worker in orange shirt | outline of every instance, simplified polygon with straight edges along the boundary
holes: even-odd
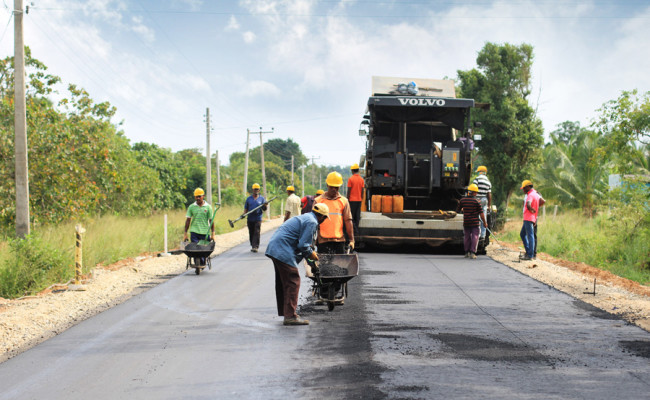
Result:
[[[365,186],[365,182],[359,173],[359,165],[355,163],[351,167],[352,176],[347,180],[347,195],[350,205],[353,222],[354,232],[358,232],[359,226],[361,208],[361,204],[363,200],[363,190]]]
[[[350,205],[347,199],[338,192],[343,183],[343,179],[340,173],[336,172],[330,172],[326,179],[328,190],[323,194],[314,199],[314,204],[323,203],[327,205],[329,210],[329,219],[325,220],[319,227],[317,242],[318,253],[341,254],[346,254],[346,244],[350,246],[350,250],[354,250],[354,238],[352,216],[350,209]]]

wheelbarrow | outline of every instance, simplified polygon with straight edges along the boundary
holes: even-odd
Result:
[[[319,260],[318,264],[312,262],[306,261],[306,276],[310,278],[313,282],[312,287],[312,295],[317,298],[317,301],[326,303],[329,311],[333,311],[336,305],[342,305],[348,294],[347,282],[358,275],[359,269],[358,257],[356,253],[352,254],[322,254],[318,253]]]
[[[214,250],[215,246],[215,241],[211,241],[206,244],[201,243],[185,242],[181,242],[181,250],[187,257],[186,270],[190,268],[194,268],[197,275],[199,275],[204,268],[211,269],[211,261],[210,256]],[[202,260],[206,260],[203,263]]]

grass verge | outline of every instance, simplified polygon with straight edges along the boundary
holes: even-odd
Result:
[[[650,285],[650,230],[646,222],[642,221],[631,227],[626,226],[624,219],[616,215],[600,214],[592,218],[585,217],[579,210],[563,212],[555,217],[541,218],[538,224],[538,252],[543,252],[555,257],[571,261],[580,262],[611,272],[617,275],[646,285]],[[497,233],[497,240],[518,244],[523,249],[519,234],[521,229],[522,221],[513,219],[505,224],[501,231]]]
[[[55,283],[64,283],[74,277],[74,267],[75,225],[79,222],[70,222],[54,225],[37,227],[26,240],[6,240],[0,243],[0,297],[13,298],[36,293]],[[86,231],[83,235],[83,272],[87,273],[99,264],[108,265],[123,259],[149,253],[162,252],[164,248],[164,213],[143,217],[130,217],[106,216],[87,219],[81,222]],[[226,206],[218,210],[215,217],[215,234],[222,234],[246,227],[246,219],[237,222],[233,229],[227,220],[233,220],[243,213],[242,207]],[[186,217],[184,210],[168,211],[168,249],[177,249],[183,237],[183,231]]]

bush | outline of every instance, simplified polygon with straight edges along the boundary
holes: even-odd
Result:
[[[13,298],[36,293],[54,282],[63,282],[72,276],[71,255],[67,255],[46,243],[39,237],[31,235],[23,239],[13,239],[9,241],[9,253],[0,269],[0,297]]]
[[[245,201],[245,197],[241,193],[239,190],[232,186],[227,188],[222,191],[222,205],[226,205],[241,206],[243,210],[243,205]]]

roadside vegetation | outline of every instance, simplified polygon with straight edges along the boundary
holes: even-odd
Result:
[[[0,297],[13,298],[35,293],[54,283],[67,282],[74,274],[74,225],[81,223],[85,229],[83,263],[86,274],[97,264],[109,264],[121,259],[163,250],[162,215],[169,214],[169,248],[175,248],[181,238],[186,207],[194,201],[193,189],[206,186],[206,158],[202,149],[192,148],[174,152],[150,143],[130,143],[118,124],[111,122],[116,110],[108,103],[95,103],[87,92],[71,83],[63,94],[58,91],[62,82],[26,49],[29,168],[31,236],[15,240],[15,208],[13,106],[13,58],[0,59],[0,194]],[[458,72],[458,94],[490,106],[474,112],[474,120],[483,124],[475,130],[482,135],[474,165],[486,165],[493,184],[493,204],[498,206],[499,239],[518,243],[521,212],[520,181],[530,178],[547,201],[547,210],[557,204],[562,213],[540,222],[540,251],[575,261],[582,261],[648,285],[650,270],[650,92],[622,91],[620,96],[603,104],[590,127],[582,127],[578,122],[566,121],[547,134],[530,101],[533,46],[525,45],[487,43],[477,56],[477,68]],[[311,164],[294,140],[272,139],[264,144],[267,197],[279,196],[271,205],[272,215],[278,215],[286,195],[285,186],[295,185],[297,194],[314,194],[330,171],[338,171],[347,179],[350,166],[328,166]],[[217,233],[231,231],[227,221],[242,214],[244,201],[253,182],[262,183],[260,146],[250,149],[247,176],[244,176],[245,153],[236,151],[219,170],[222,209],[217,213]],[[218,202],[216,158],[212,158],[213,204]],[[609,186],[609,176],[619,176],[617,188]]]
[[[74,269],[74,226],[81,222],[86,230],[83,257],[86,272],[99,263],[108,264],[120,259],[163,250],[162,214],[169,213],[169,247],[174,248],[182,237],[185,210],[194,200],[193,192],[196,187],[206,188],[206,157],[203,149],[195,148],[174,151],[148,143],[130,143],[118,124],[111,121],[116,111],[108,102],[96,103],[85,90],[73,84],[63,86],[60,78],[49,73],[47,67],[26,49],[28,147],[29,153],[30,226],[32,234],[24,240],[15,239],[14,125],[14,73],[12,56],[0,61],[0,194],[0,273],[0,297],[16,297],[36,292],[53,283],[68,281]],[[324,185],[324,179],[333,169],[349,177],[349,166],[329,166],[310,163],[298,144],[290,139],[271,139],[264,144],[264,152],[267,199],[279,196],[271,205],[271,213],[278,216],[288,185],[295,185],[297,194],[313,194]],[[245,148],[242,144],[242,151],[231,154],[227,164],[219,168],[222,208],[217,215],[217,233],[230,231],[227,220],[237,218],[243,211],[243,204],[253,183],[263,185],[260,146],[252,147],[249,152],[248,173],[244,178]],[[212,158],[212,204],[218,203],[216,153]]]
[[[650,219],[636,223],[632,220],[611,212],[602,212],[592,218],[586,218],[580,209],[558,213],[554,218],[547,207],[547,216],[538,222],[538,253],[545,253],[557,258],[577,262],[582,262],[645,285],[650,285],[650,228]],[[512,218],[496,235],[498,242],[507,242],[518,245],[523,250],[520,237],[521,220]]]
[[[493,204],[498,205],[497,223],[500,230],[497,235],[500,239],[521,244],[519,234],[522,218],[523,198],[520,183],[529,178],[547,201],[547,211],[557,205],[562,212],[554,218],[547,217],[540,222],[538,250],[560,258],[587,263],[644,284],[650,283],[650,92],[640,93],[636,90],[622,91],[618,98],[608,101],[599,109],[589,127],[580,126],[579,122],[565,121],[546,135],[533,107],[528,100],[531,93],[531,68],[533,60],[533,48],[526,44],[519,45],[487,43],[477,56],[477,68],[467,71],[458,71],[460,95],[490,104],[489,110],[475,112],[475,120],[483,123],[478,131],[484,137],[478,144],[479,150],[475,165],[486,165],[493,185]],[[610,186],[610,176],[618,183]]]
[[[80,223],[86,231],[83,235],[83,273],[87,274],[97,265],[109,265],[123,259],[145,254],[158,253],[164,251],[164,214],[158,213],[146,216],[111,216],[91,218],[81,221],[70,221],[41,227],[24,240],[10,239],[0,244],[0,297],[13,298],[36,293],[55,283],[65,283],[75,276],[74,256],[75,252],[75,225]],[[235,227],[231,228],[228,221],[236,218],[243,212],[239,206],[225,206],[217,211],[215,219],[215,234],[227,233],[244,227],[246,223],[245,219],[235,223]],[[168,212],[168,250],[178,248],[183,236],[183,230],[186,218],[184,209]],[[273,215],[278,215],[280,211],[276,206],[273,210]]]

